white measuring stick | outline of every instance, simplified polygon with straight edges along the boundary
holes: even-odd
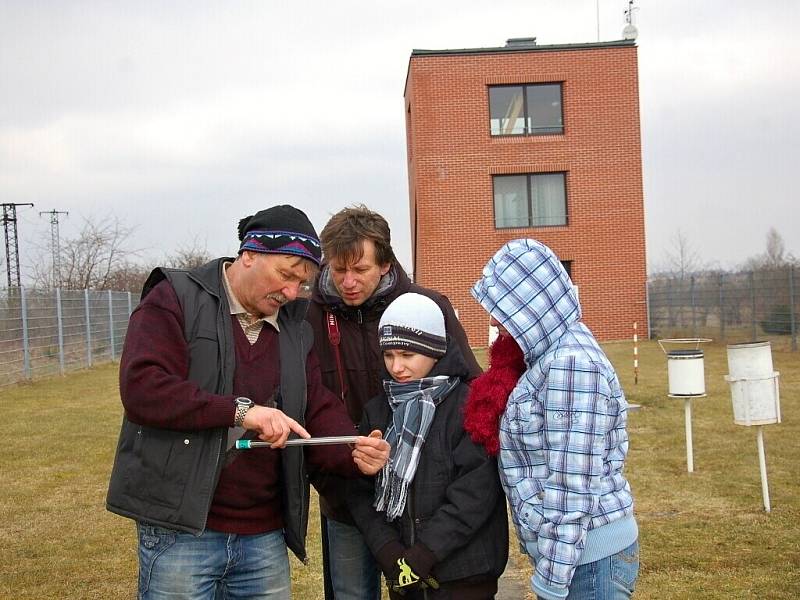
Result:
[[[757,426],[757,442],[762,488],[762,496],[765,510],[768,514],[771,510],[768,485],[766,463],[763,436],[763,426]]]
[[[690,474],[694,471],[693,464],[693,454],[692,429],[691,398],[685,398],[685,425],[686,441],[687,463],[687,469]]]
[[[354,444],[357,440],[359,436],[329,436],[331,437],[303,438],[295,438],[286,441],[286,446],[321,445],[344,444]],[[249,440],[237,440],[235,448],[240,450],[263,447],[271,447],[272,443],[263,441]]]

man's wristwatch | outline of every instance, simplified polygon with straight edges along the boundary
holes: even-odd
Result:
[[[245,416],[247,412],[254,404],[252,400],[248,398],[244,397],[237,397],[234,401],[236,405],[236,409],[234,423],[235,426],[240,427],[242,426]]]

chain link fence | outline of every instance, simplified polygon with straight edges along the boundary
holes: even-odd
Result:
[[[22,381],[90,367],[94,364],[116,360],[121,353],[131,311],[139,302],[139,295],[120,291],[68,290],[41,290],[21,288],[0,289],[0,387]],[[698,273],[682,277],[654,277],[648,283],[650,338],[706,337],[729,343],[767,339],[785,339],[792,349],[797,351],[800,322],[800,285],[797,267],[788,267],[739,272]]]
[[[116,360],[121,353],[131,311],[139,301],[139,295],[128,292],[81,290],[40,290],[21,288],[11,288],[0,292],[0,387],[18,382],[90,367],[94,364]]]
[[[797,337],[800,318],[800,290],[798,286],[798,269],[794,266],[753,271],[695,274],[681,278],[671,277],[652,278],[648,283],[650,333],[652,338],[706,337],[725,342],[734,343],[770,339],[782,339],[787,341],[793,351],[797,350]]]

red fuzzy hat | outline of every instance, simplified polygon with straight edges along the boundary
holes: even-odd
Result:
[[[526,368],[523,352],[511,335],[500,335],[489,349],[489,369],[472,382],[464,413],[464,427],[474,442],[481,444],[486,448],[488,454],[493,456],[499,454],[499,421],[505,409],[509,395]]]

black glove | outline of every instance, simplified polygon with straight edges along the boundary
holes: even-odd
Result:
[[[429,588],[438,589],[439,583],[430,573],[437,560],[434,554],[423,544],[418,542],[407,548],[397,541],[388,543],[380,549],[376,556],[387,581],[387,586],[393,593],[403,596],[410,590],[425,589]]]
[[[439,589],[439,583],[433,576],[429,575],[422,577],[415,572],[413,570],[404,557],[400,557],[397,561],[399,572],[397,580],[390,581],[390,588],[395,592],[404,595],[406,590],[423,589],[431,588],[434,589]]]

